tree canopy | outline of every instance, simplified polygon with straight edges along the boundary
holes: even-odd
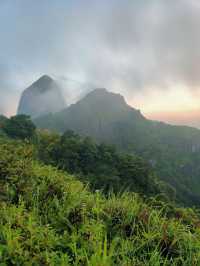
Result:
[[[36,128],[34,124],[31,120],[29,116],[25,115],[16,115],[18,116],[14,116],[9,119],[7,119],[4,123],[2,127],[3,130],[9,137],[19,139],[30,139],[34,137],[35,135]]]
[[[90,183],[90,185],[93,190],[100,189],[107,193],[111,191],[117,192],[128,189],[129,190],[142,193],[147,195],[159,193],[159,189],[155,175],[151,169],[151,166],[140,157],[128,154],[121,153],[116,150],[114,146],[103,144],[98,144],[88,137],[82,137],[72,131],[67,131],[61,136],[47,132],[40,132],[39,136],[38,151],[38,155],[41,161],[45,163],[49,163],[72,174],[77,174],[82,181]]]

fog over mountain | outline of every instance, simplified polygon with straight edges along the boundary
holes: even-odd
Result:
[[[99,87],[104,87],[123,94],[131,105],[144,110],[145,114],[156,113],[158,118],[162,119],[161,113],[170,111],[174,113],[179,112],[181,117],[185,112],[194,111],[198,113],[200,118],[199,98],[200,72],[199,74],[200,42],[199,28],[200,24],[200,5],[198,0],[168,0],[139,1],[119,0],[104,1],[90,0],[82,1],[78,0],[72,1],[57,0],[59,1],[4,0],[0,1],[0,30],[1,34],[0,51],[0,113],[14,114],[21,92],[41,76],[47,74],[58,79],[71,79],[81,83],[91,83]],[[81,93],[85,94],[88,88],[86,85]],[[70,93],[70,97],[74,98],[73,89]],[[191,118],[183,123],[190,124]]]
[[[43,75],[40,79],[35,82],[29,87],[25,90],[24,90],[20,99],[20,100],[17,112],[19,114],[26,114],[32,117],[33,118],[43,115],[60,111],[66,107],[67,106],[63,97],[61,89],[57,83],[50,77],[46,75]]]

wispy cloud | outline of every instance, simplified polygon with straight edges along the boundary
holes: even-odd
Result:
[[[62,0],[55,1],[25,0],[1,0],[0,5],[0,30],[1,34],[0,49],[0,106],[7,105],[3,108],[9,109],[10,105],[3,95],[16,96],[35,79],[45,73],[56,76],[66,76],[79,81],[88,82],[109,88],[123,93],[130,98],[140,94],[145,97],[145,93],[151,89],[163,91],[175,89],[177,85],[187,87],[192,94],[199,90],[200,80],[199,60],[200,56],[200,36],[199,32],[200,24],[200,6],[198,0],[154,0],[150,1],[124,0],[97,1],[87,0],[83,1],[79,0],[70,1]]]

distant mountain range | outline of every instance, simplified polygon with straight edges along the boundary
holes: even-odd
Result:
[[[73,130],[81,135],[93,137],[97,142],[103,142],[115,145],[119,150],[140,155],[147,160],[161,178],[177,190],[177,196],[182,202],[191,203],[200,203],[200,130],[194,128],[183,126],[174,126],[160,122],[152,121],[145,118],[139,110],[135,109],[127,104],[121,95],[109,92],[105,89],[95,89],[76,103],[64,108],[60,111],[56,112],[56,108],[51,109],[47,98],[48,103],[45,107],[45,100],[42,99],[43,106],[40,107],[41,100],[36,101],[39,105],[35,114],[31,108],[31,114],[34,119],[35,124],[40,128],[48,129],[62,133],[68,130]],[[25,108],[19,108],[20,112],[24,111],[24,113],[30,114],[30,109],[29,104],[32,109],[31,97],[26,103],[26,97],[22,101]],[[64,104],[60,98],[56,98],[56,102],[61,110]],[[31,95],[31,86],[28,90]],[[39,99],[40,94],[36,94]],[[36,89],[33,85],[32,90]],[[53,97],[50,102],[53,101]]]

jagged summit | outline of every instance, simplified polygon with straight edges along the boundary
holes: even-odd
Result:
[[[42,76],[29,87],[30,90],[31,86],[33,88],[40,90],[40,92],[46,92],[44,91],[48,90],[52,88],[50,86],[55,82],[51,77],[47,75],[44,75]]]
[[[32,83],[27,89],[24,90],[26,91],[32,89],[36,90],[40,90],[41,88],[41,92],[46,89],[49,89],[49,85],[53,84],[55,81],[51,77],[47,75],[44,75],[42,76],[37,80]]]
[[[49,75],[45,74],[41,76],[36,82],[47,80],[45,81],[54,81],[53,78],[52,79]]]
[[[38,81],[42,80],[46,80],[53,81],[53,80],[49,75],[45,74],[41,76],[38,80]]]
[[[54,113],[59,111],[66,107],[66,104],[60,88],[56,82],[51,77],[47,75],[43,75],[22,93],[17,113],[20,114],[25,114],[29,115],[34,118],[43,115],[50,113]]]

